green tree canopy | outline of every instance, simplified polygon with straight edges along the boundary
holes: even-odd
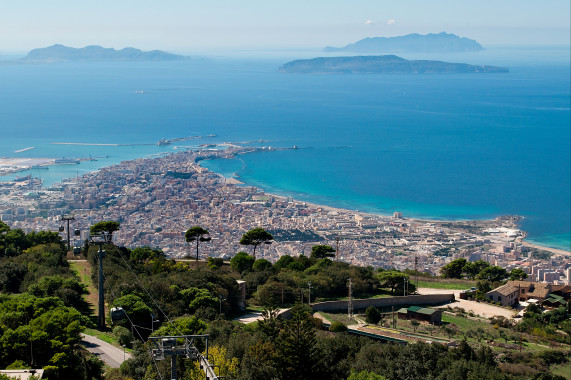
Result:
[[[458,259],[454,260],[447,264],[443,266],[440,270],[442,277],[449,278],[462,278],[463,273],[463,269],[467,262],[463,257]]]
[[[88,293],[86,286],[74,277],[65,278],[61,276],[47,276],[42,278],[36,283],[29,286],[28,291],[31,294],[38,297],[50,297],[55,296],[62,300],[66,306],[73,307],[83,312],[89,312],[89,306],[83,298],[83,295],[89,294]]]
[[[365,314],[366,316],[366,322],[369,323],[374,324],[378,324],[381,319],[381,314],[378,309],[373,306],[369,306],[366,310]]]
[[[335,257],[335,249],[333,248],[329,245],[316,245],[312,247],[311,256],[311,258],[319,259],[331,257]]]
[[[496,266],[491,266],[484,269],[478,274],[477,278],[482,280],[486,280],[491,282],[495,282],[502,281],[508,277],[508,273],[507,273],[506,269]]]
[[[230,261],[230,266],[239,272],[242,273],[247,270],[251,270],[253,265],[255,261],[254,257],[250,256],[245,252],[238,252]]]
[[[465,274],[467,278],[472,279],[476,278],[477,275],[484,269],[490,266],[490,264],[489,263],[482,260],[478,260],[474,262],[468,262],[464,265],[463,269],[463,273]]]
[[[515,268],[511,270],[509,274],[509,279],[513,281],[518,280],[525,280],[528,276],[526,272],[520,268]]]
[[[182,317],[174,320],[172,324],[171,323],[163,325],[162,327],[154,331],[153,336],[185,335],[190,335],[201,334],[205,333],[207,328],[207,324],[203,321],[195,316],[190,317]]]
[[[196,241],[196,261],[198,261],[199,255],[199,246],[200,242],[210,241],[212,239],[208,236],[210,231],[199,226],[193,226],[187,230],[185,234],[185,238],[186,242]]]
[[[113,221],[102,221],[95,224],[90,227],[90,233],[95,235],[103,233],[107,233],[110,235],[119,230],[120,224],[119,222]]]
[[[242,237],[239,243],[243,245],[250,245],[254,247],[253,252],[253,256],[255,259],[255,252],[257,246],[263,243],[267,243],[273,240],[273,235],[266,231],[262,228],[254,228],[245,233]]]
[[[276,340],[280,359],[280,366],[285,379],[303,379],[320,378],[315,374],[318,372],[319,352],[316,346],[316,326],[311,315],[311,309],[303,305],[297,304],[291,310],[292,315],[290,320],[285,321],[283,330]]]
[[[164,253],[159,249],[153,249],[147,246],[138,247],[131,251],[130,256],[130,261],[140,262],[144,262],[158,258],[164,258]]]
[[[394,293],[394,290],[398,287],[403,287],[405,280],[408,280],[408,275],[396,270],[388,270],[390,271],[385,271],[378,273],[377,277],[383,287],[391,287],[391,293]]]
[[[253,270],[258,272],[270,269],[272,268],[272,266],[271,262],[267,260],[262,258],[255,261],[252,268]]]
[[[135,324],[140,325],[145,325],[149,323],[152,313],[152,309],[148,306],[145,303],[140,297],[134,294],[127,294],[127,295],[117,298],[113,303],[114,306],[121,307],[129,317],[131,321]]]

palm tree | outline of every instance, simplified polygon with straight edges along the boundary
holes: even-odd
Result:
[[[187,230],[185,234],[185,238],[186,242],[196,241],[196,261],[198,261],[199,255],[199,246],[200,242],[210,241],[212,239],[207,235],[209,235],[209,231],[199,226],[194,226]]]

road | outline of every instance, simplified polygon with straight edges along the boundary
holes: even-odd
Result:
[[[125,353],[122,349],[116,347],[93,336],[82,334],[82,344],[86,349],[108,365],[113,368],[118,368],[124,360],[131,358],[131,356],[129,353]]]
[[[488,318],[495,316],[503,316],[509,319],[513,317],[517,311],[492,305],[487,303],[460,299],[460,291],[456,290],[426,288],[419,288],[418,290],[419,294],[431,294],[454,293],[456,301],[438,307],[445,308],[449,306],[462,308],[467,312],[473,312],[474,314]]]

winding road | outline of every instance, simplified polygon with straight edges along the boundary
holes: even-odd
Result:
[[[119,368],[122,363],[127,359],[131,359],[131,355],[123,350],[99,339],[93,336],[82,334],[82,340],[81,344],[91,353],[93,354],[112,368]]]

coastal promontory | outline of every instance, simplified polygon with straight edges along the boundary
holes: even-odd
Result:
[[[404,52],[417,53],[445,53],[474,52],[484,50],[484,48],[475,40],[453,34],[444,32],[436,34],[429,34],[423,35],[414,33],[403,36],[387,37],[372,37],[366,38],[340,48],[327,46],[324,50],[326,52],[342,52],[365,53],[377,53],[375,54]]]
[[[48,47],[31,50],[22,60],[29,62],[47,62],[70,61],[157,61],[178,60],[185,59],[186,57],[158,50],[148,51],[143,51],[135,48],[129,47],[119,50],[112,48],[106,48],[96,45],[92,45],[81,48],[75,48],[57,44]]]
[[[285,73],[308,74],[347,74],[351,73],[362,74],[374,73],[383,74],[438,74],[461,73],[504,73],[509,72],[508,68],[484,65],[472,65],[464,63],[453,63],[429,60],[409,60],[393,55],[384,55],[380,56],[325,57],[290,61],[279,68],[280,71]]]

